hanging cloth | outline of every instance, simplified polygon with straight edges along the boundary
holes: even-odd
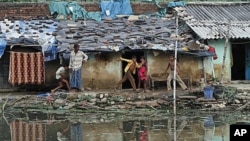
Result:
[[[44,62],[43,53],[41,52],[30,53],[16,52],[10,52],[10,56],[9,75],[9,83],[13,85],[28,84],[44,84],[45,80]]]

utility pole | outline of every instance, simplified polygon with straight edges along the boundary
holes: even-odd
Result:
[[[174,64],[174,71],[173,86],[173,92],[174,106],[174,113],[176,116],[176,74],[177,60],[177,55],[178,41],[179,37],[178,39],[178,14],[176,14],[176,34],[175,32],[176,36],[175,47]]]
[[[225,64],[226,57],[228,45],[230,36],[231,20],[229,20],[227,27],[227,32],[225,37],[226,41],[225,39],[224,51],[223,60],[221,74],[221,78],[220,83],[223,84],[224,83],[223,80],[224,82],[223,78],[224,78]]]

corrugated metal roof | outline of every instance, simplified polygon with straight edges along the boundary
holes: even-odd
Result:
[[[232,39],[239,39],[250,38],[250,3],[231,3],[223,4],[221,3],[217,4],[205,3],[202,3],[198,4],[188,4],[185,8],[186,12],[188,16],[186,17],[182,17],[193,31],[201,38],[204,39],[221,39],[225,38],[228,30],[229,20],[230,22],[230,28],[229,37]]]
[[[224,24],[220,24],[217,22],[196,23],[198,22],[194,23],[187,23],[196,34],[202,39],[221,39],[225,38],[228,30],[228,25]],[[243,39],[250,38],[250,22],[248,23],[235,23],[237,24],[232,23],[230,27],[229,25],[230,30],[229,31],[229,38],[234,39],[239,39],[239,38]]]
[[[232,3],[228,4],[190,4],[186,5],[186,12],[190,15],[194,16],[194,18],[200,21],[226,21],[230,20],[235,21],[250,21],[250,3],[242,3],[234,4],[236,3]]]

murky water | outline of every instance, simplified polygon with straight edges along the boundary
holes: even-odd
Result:
[[[47,113],[36,111],[5,112],[1,114],[0,121],[0,141],[169,141],[173,140],[180,141],[229,141],[229,125],[233,123],[250,121],[250,113],[236,113],[221,111],[216,113],[208,112],[204,112],[190,111],[179,113],[174,117],[166,111],[167,112],[157,111],[151,111],[143,112],[143,110],[125,113],[124,114],[118,113],[106,113],[102,112],[98,113],[83,113],[73,112],[69,114],[59,111],[55,114],[47,111]]]

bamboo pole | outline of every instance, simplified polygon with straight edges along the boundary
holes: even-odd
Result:
[[[221,78],[220,83],[223,84],[224,73],[225,65],[225,61],[227,52],[228,44],[230,36],[230,31],[231,21],[230,19],[227,27],[227,31],[225,39],[226,37],[226,39],[224,47],[223,64],[222,62]]]

